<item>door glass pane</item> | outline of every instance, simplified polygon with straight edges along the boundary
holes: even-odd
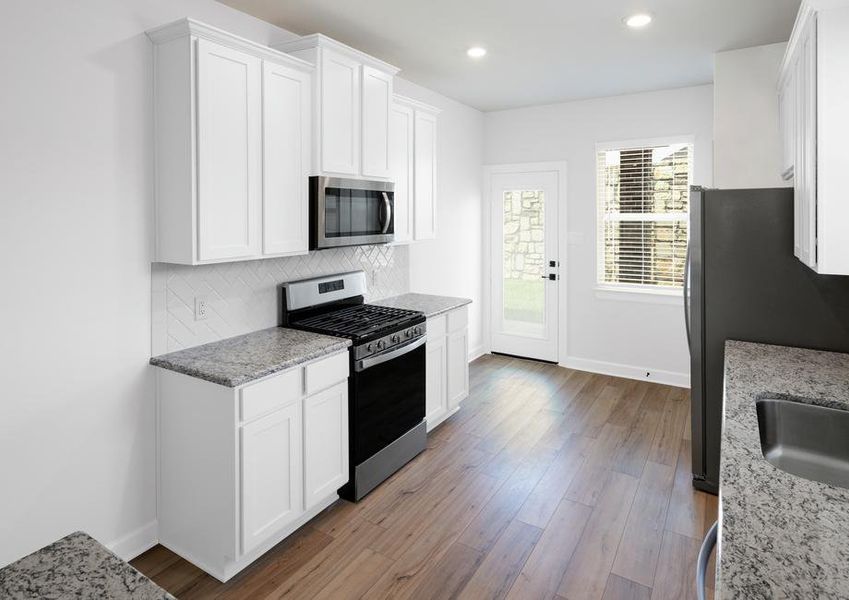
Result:
[[[543,278],[546,274],[544,228],[544,192],[540,190],[509,190],[503,194],[503,316],[505,321],[515,321],[541,325],[544,321],[545,309],[545,282]]]

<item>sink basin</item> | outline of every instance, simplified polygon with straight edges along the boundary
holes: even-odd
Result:
[[[849,489],[849,411],[804,403],[787,399],[765,398],[756,401],[761,447],[765,459],[776,467],[796,476]]]

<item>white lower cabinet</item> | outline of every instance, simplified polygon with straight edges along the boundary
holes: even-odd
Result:
[[[242,553],[249,552],[266,539],[292,522],[301,514],[303,503],[302,483],[303,479],[301,402],[296,400],[282,408],[241,428],[241,459],[242,481],[241,491],[242,513]]]
[[[317,505],[347,482],[349,473],[348,456],[348,412],[347,383],[343,382],[325,391],[306,398],[304,402],[304,453],[305,508],[310,509]]]
[[[160,543],[220,580],[225,582],[337,499],[337,490],[348,481],[348,355],[345,351],[233,389],[167,370],[158,371],[159,427],[159,460],[158,511]]]
[[[465,306],[427,320],[426,380],[426,418],[428,432],[437,426],[459,409],[461,401],[467,397],[469,392],[468,373],[468,322],[467,310]]]
[[[426,347],[426,418],[428,431],[446,418],[448,412],[447,393],[446,360],[445,315],[428,320],[427,325],[428,329]]]

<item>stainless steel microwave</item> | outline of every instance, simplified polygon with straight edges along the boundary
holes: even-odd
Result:
[[[318,249],[348,246],[383,244],[394,241],[394,186],[393,182],[362,180],[322,176],[311,176],[310,181],[310,249]]]

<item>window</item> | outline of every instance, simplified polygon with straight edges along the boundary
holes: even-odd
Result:
[[[597,147],[598,251],[598,283],[603,286],[622,289],[669,291],[682,288],[688,235],[689,194],[693,149],[692,142],[680,140],[674,142],[606,145]]]

